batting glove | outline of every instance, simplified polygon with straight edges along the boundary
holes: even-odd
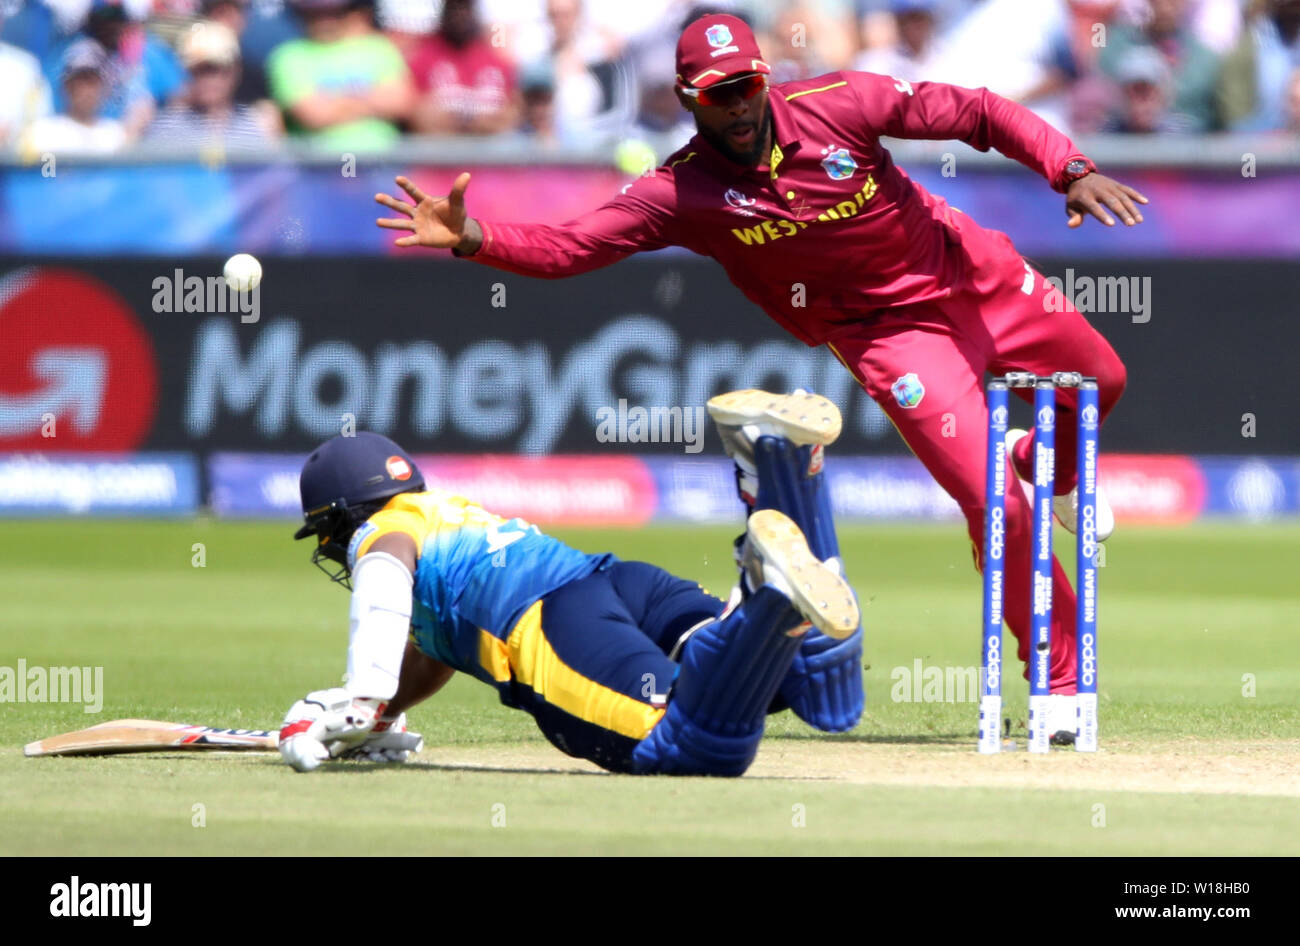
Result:
[[[285,761],[299,772],[313,771],[325,760],[338,757],[364,742],[375,726],[386,704],[379,699],[357,698],[341,687],[311,693],[293,705],[286,715],[279,736],[279,750]]]
[[[423,747],[422,735],[407,730],[405,712],[394,717],[385,715],[380,717],[362,744],[344,752],[341,757],[347,759],[383,763],[405,763],[412,753],[418,753]]]

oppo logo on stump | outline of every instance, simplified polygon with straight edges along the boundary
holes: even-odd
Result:
[[[60,269],[28,267],[15,270],[0,278],[0,366],[0,451],[125,451],[138,447],[150,431],[157,406],[157,375],[153,346],[128,305],[112,289],[82,274]]]

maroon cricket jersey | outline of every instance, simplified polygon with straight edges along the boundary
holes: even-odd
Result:
[[[590,271],[637,252],[677,245],[717,260],[742,292],[782,326],[811,346],[847,332],[878,310],[948,297],[965,282],[959,255],[946,252],[964,238],[947,204],[921,187],[895,166],[879,137],[962,140],[983,152],[991,147],[1038,172],[1064,193],[1065,165],[1081,155],[1070,139],[1021,106],[988,91],[927,82],[911,83],[871,73],[845,71],[774,85],[770,92],[774,146],[769,162],[749,169],[726,158],[698,134],[659,168],[634,181],[604,206],[560,226],[482,222],[483,244],[469,259],[519,274],[552,278]]]
[[[423,39],[410,57],[409,64],[417,88],[422,96],[432,95],[439,106],[465,121],[499,111],[508,105],[516,83],[514,66],[484,37],[462,47],[453,46],[437,32]]]

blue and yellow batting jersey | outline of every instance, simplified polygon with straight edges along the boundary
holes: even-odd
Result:
[[[483,663],[496,654],[525,611],[541,597],[567,583],[589,575],[614,560],[612,555],[591,555],[575,550],[519,518],[506,520],[463,497],[434,489],[397,495],[357,530],[348,548],[350,568],[383,535],[397,532],[411,536],[419,551],[413,589],[412,638],[422,653],[494,685],[501,677]]]

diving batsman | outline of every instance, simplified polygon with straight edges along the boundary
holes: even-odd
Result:
[[[728,603],[653,565],[578,551],[519,519],[505,519],[426,481],[414,462],[394,441],[370,432],[332,438],[307,457],[299,480],[305,522],[294,538],[315,538],[312,561],[351,590],[345,686],[313,692],[290,708],[280,733],[279,752],[296,770],[308,771],[333,758],[404,762],[423,742],[405,726],[405,711],[435,693],[459,670],[496,689],[502,703],[530,714],[549,741],[564,752],[618,773],[739,776],[754,759],[768,712],[820,698],[800,645],[811,633],[832,644],[861,636],[858,604],[834,554],[835,534],[819,471],[822,451],[841,431],[839,409],[819,395],[737,391],[714,398],[708,406],[739,466],[742,493],[748,490],[747,528],[737,550],[739,579]]]
[[[1097,378],[1103,420],[1125,388],[1126,369],[1113,349],[1064,296],[1021,256],[1006,235],[983,227],[917,183],[895,164],[882,138],[960,140],[983,152],[993,148],[1037,173],[1062,195],[1067,226],[1078,227],[1090,216],[1106,226],[1141,224],[1143,194],[1102,174],[1071,140],[1027,109],[990,91],[849,70],[772,85],[770,67],[747,24],[734,16],[708,13],[685,26],[676,49],[676,93],[698,129],[686,145],[596,209],[559,226],[487,221],[468,216],[465,199],[470,174],[459,174],[447,196],[430,197],[404,176],[396,180],[411,202],[380,193],[375,200],[400,215],[378,219],[379,226],[403,232],[395,244],[449,249],[458,257],[517,274],[548,279],[583,273],[641,252],[676,245],[717,260],[736,287],[783,328],[810,346],[826,345],[893,422],[905,442],[960,507],[966,519],[977,569],[982,567],[986,412],[984,373],[1077,371]],[[1064,742],[1075,736],[1075,594],[1059,561],[1053,563],[1050,730]],[[1025,662],[1030,654],[1032,609],[1030,504],[1018,489],[1007,494],[1005,615]],[[837,646],[811,635],[800,651],[823,681],[824,693],[855,719],[862,698],[856,641]],[[1077,391],[1059,392],[1055,485],[1057,516],[1073,531],[1076,480],[1074,440]],[[1008,473],[1031,478],[1035,436],[1008,436]],[[1114,525],[1110,507],[1098,493],[1098,538],[1105,539]],[[810,723],[833,730],[835,721],[791,704]]]

